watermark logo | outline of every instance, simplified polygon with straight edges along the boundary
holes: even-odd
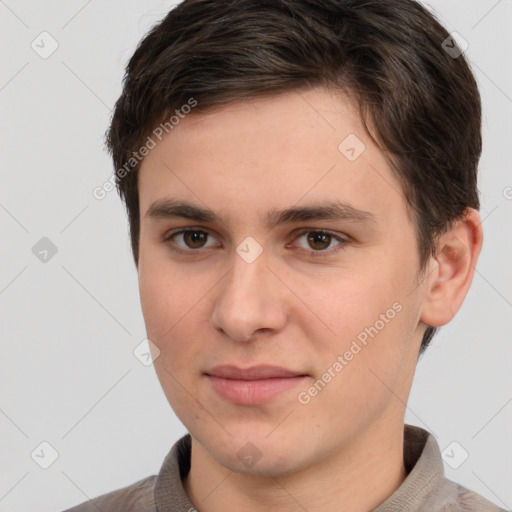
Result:
[[[356,160],[365,151],[366,147],[364,143],[354,134],[349,134],[338,146],[339,152],[345,156],[348,160],[352,162]]]
[[[453,469],[457,469],[469,458],[469,454],[461,444],[456,441],[452,441],[442,452],[442,457],[445,463]]]
[[[43,31],[31,42],[31,47],[42,59],[46,60],[58,49],[59,45],[57,41],[52,35],[45,31]]]
[[[448,55],[454,59],[456,59],[466,51],[469,45],[467,41],[457,32],[453,31],[442,43],[442,47]]]
[[[48,263],[55,255],[58,251],[57,247],[50,239],[46,237],[42,237],[32,248],[32,253],[43,263]]]
[[[137,345],[133,351],[134,355],[139,362],[145,366],[151,366],[154,362],[160,355],[160,351],[156,344],[147,338],[145,338]]]
[[[252,443],[248,442],[238,451],[237,456],[243,463],[243,464],[249,468],[254,467],[261,458],[262,454],[260,450]]]
[[[253,262],[260,256],[263,251],[262,247],[254,238],[249,236],[242,241],[237,247],[236,251],[239,255],[245,261],[249,264]]]
[[[47,469],[58,459],[59,455],[56,449],[47,441],[43,441],[32,451],[31,456],[35,463],[39,465],[43,469]]]

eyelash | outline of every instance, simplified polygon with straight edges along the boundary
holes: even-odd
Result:
[[[310,250],[309,252],[311,257],[323,257],[332,255],[344,249],[345,245],[349,243],[349,240],[326,230],[309,228],[298,231],[294,239],[295,240],[306,234],[312,233],[319,234],[328,235],[340,243],[336,246],[328,250],[316,250],[318,251]],[[186,254],[197,253],[201,251],[201,249],[189,249],[185,250],[175,246],[172,246],[170,242],[177,236],[189,232],[205,233],[209,236],[211,236],[209,232],[201,229],[191,228],[189,229],[183,229],[166,234],[164,238],[164,242],[168,243],[170,249],[174,252],[180,254]],[[303,250],[308,251],[307,249],[299,248]]]

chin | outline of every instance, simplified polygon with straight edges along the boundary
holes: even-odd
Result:
[[[289,458],[280,453],[270,452],[261,452],[261,457],[253,463],[249,463],[242,460],[237,456],[233,457],[232,452],[223,454],[224,453],[217,454],[216,459],[219,464],[236,473],[249,476],[264,478],[278,478],[295,472],[301,469],[302,464],[298,461]],[[303,463],[304,467],[308,464]]]
[[[231,471],[241,474],[264,478],[276,478],[298,471],[308,466],[307,455],[304,450],[304,444],[299,440],[295,441],[284,430],[281,436],[268,436],[268,429],[263,433],[256,433],[252,428],[250,433],[246,431],[231,432],[232,438],[227,434],[221,439],[205,439],[200,441],[212,457],[221,465]]]

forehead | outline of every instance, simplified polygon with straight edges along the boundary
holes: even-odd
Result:
[[[210,109],[204,113],[189,114],[151,150],[143,162],[139,174],[139,189],[142,217],[156,203],[172,198],[203,206],[212,211],[223,211],[225,220],[234,222],[257,214],[262,225],[284,208],[302,205],[340,202],[352,209],[376,216],[379,210],[405,210],[405,203],[400,185],[392,173],[384,155],[366,133],[356,106],[344,94],[334,95],[322,88],[284,93],[271,97],[253,99]]]

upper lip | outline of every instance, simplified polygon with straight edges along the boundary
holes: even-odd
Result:
[[[207,371],[205,375],[220,377],[229,379],[246,380],[256,380],[272,378],[283,378],[301,376],[306,374],[299,372],[276,366],[270,365],[263,365],[255,366],[243,369],[233,365],[219,365]]]

